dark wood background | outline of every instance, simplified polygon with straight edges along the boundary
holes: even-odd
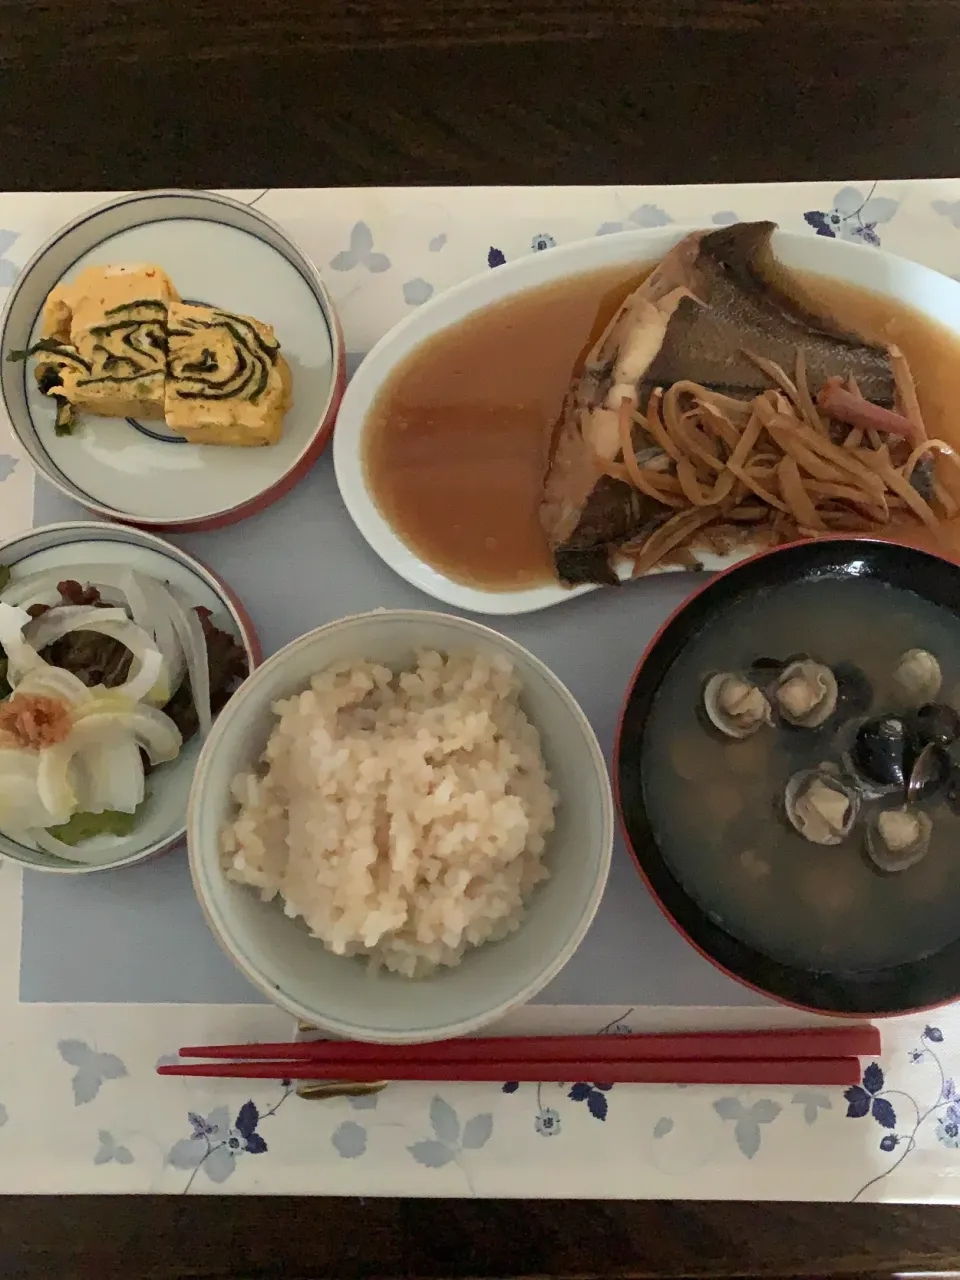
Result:
[[[459,183],[660,183],[951,176],[960,172],[960,0],[407,0],[160,0],[0,0],[0,189],[29,189]],[[0,1204],[0,1277],[125,1277],[391,1277],[855,1275],[960,1269],[960,1212],[946,1208],[721,1204],[274,1200],[210,1197],[202,1199],[9,1199]]]
[[[0,185],[6,188],[107,189],[162,185],[246,186],[435,183],[686,182],[941,175],[957,171],[960,124],[960,0],[481,0],[162,0],[0,0]]]

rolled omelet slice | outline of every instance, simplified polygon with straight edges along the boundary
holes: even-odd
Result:
[[[175,302],[169,306],[168,361],[165,402],[166,425],[197,445],[260,446],[275,444],[281,437],[284,416],[291,404],[291,375],[272,328],[256,319],[209,306]]]
[[[44,304],[41,340],[33,350],[39,358],[35,375],[41,390],[58,401],[57,430],[70,429],[75,413],[85,412],[101,416],[158,419],[163,418],[167,344],[167,314],[170,303],[180,298],[172,282],[162,268],[148,263],[89,267],[73,281],[56,286]]]

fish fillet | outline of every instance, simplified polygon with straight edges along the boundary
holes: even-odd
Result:
[[[582,373],[570,389],[552,441],[541,512],[559,578],[566,583],[618,581],[612,561],[619,546],[653,528],[670,513],[656,501],[601,472],[596,459],[616,460],[620,449],[616,410],[624,395],[642,409],[652,389],[687,379],[737,398],[749,399],[775,385],[744,352],[755,353],[792,371],[798,347],[804,350],[809,383],[814,395],[830,376],[856,377],[865,398],[889,408],[894,402],[894,377],[885,351],[803,309],[776,284],[788,274],[774,262],[769,244],[775,223],[757,222],[689,235],[668,253],[643,284],[629,295],[588,356]]]

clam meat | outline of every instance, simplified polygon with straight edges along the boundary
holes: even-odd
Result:
[[[898,696],[911,705],[926,703],[935,699],[940,689],[942,678],[940,666],[936,657],[928,651],[920,648],[906,650],[901,656],[893,674],[893,680]]]
[[[858,817],[859,803],[856,791],[848,785],[834,766],[824,764],[814,769],[801,770],[788,780],[784,797],[785,810],[790,823],[805,839],[820,845],[835,845],[841,843],[851,831]]]
[[[774,700],[781,717],[791,725],[807,728],[818,728],[832,716],[837,706],[838,690],[836,678],[829,667],[810,658],[802,658],[789,663],[781,673],[774,689]]]
[[[871,861],[883,872],[897,872],[905,870],[919,862],[928,852],[932,830],[932,821],[928,814],[922,811],[905,807],[882,810],[871,818],[866,827],[866,849]]]
[[[711,724],[728,737],[742,739],[750,736],[766,724],[771,723],[770,705],[764,692],[754,683],[743,675],[726,671],[710,677],[704,686],[703,705]]]

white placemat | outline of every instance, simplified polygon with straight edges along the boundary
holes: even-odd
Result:
[[[288,1038],[290,1021],[277,1010],[258,1005],[20,1004],[21,876],[17,867],[0,865],[0,1192],[246,1192],[273,1193],[956,1201],[960,1162],[960,1099],[952,1075],[960,1064],[960,1007],[883,1023],[884,1052],[852,1090],[732,1089],[591,1085],[392,1085],[379,1096],[307,1103],[281,1086],[163,1080],[154,1076],[155,1063],[183,1043]],[[631,226],[726,224],[738,218],[773,218],[785,228],[877,244],[951,274],[960,271],[960,181],[730,187],[231,191],[281,222],[316,261],[334,294],[351,351],[365,351],[394,322],[444,287],[522,254]],[[537,1007],[515,1015],[513,1027],[539,1031],[797,1024],[802,1015],[767,1008],[583,1008]],[[61,224],[104,198],[90,193],[0,195],[0,302],[29,255]],[[0,538],[33,524],[34,476],[0,421]]]

